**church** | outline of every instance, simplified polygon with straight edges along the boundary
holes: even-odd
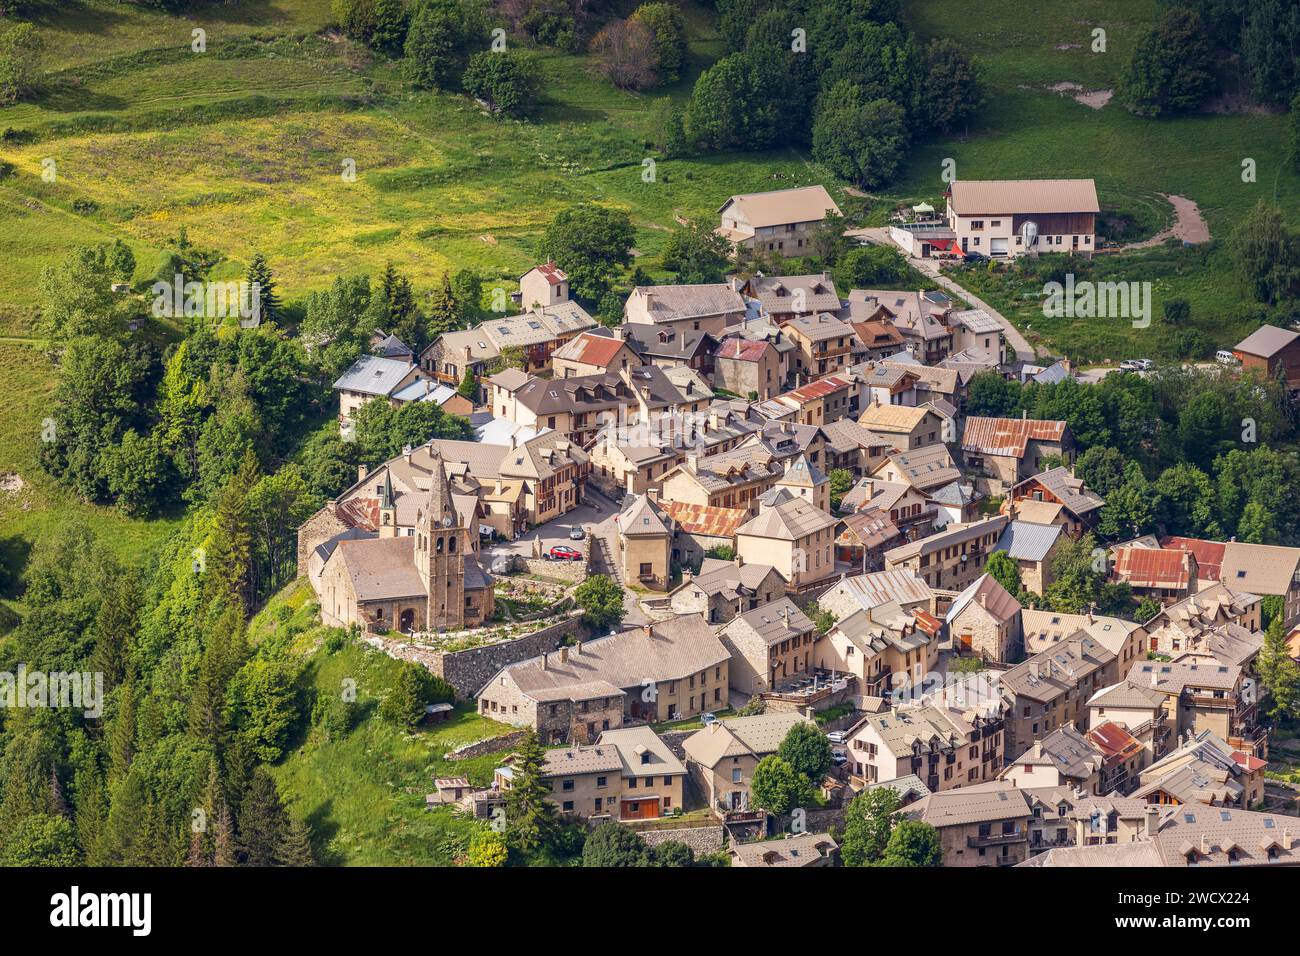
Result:
[[[396,630],[404,633],[452,631],[481,626],[493,615],[493,580],[477,561],[478,526],[472,509],[467,518],[454,500],[441,457],[435,453],[428,472],[428,492],[417,496],[413,526],[400,533],[397,511],[398,503],[387,475],[379,494],[377,532],[353,528],[319,545],[316,557],[324,562],[312,579],[320,604],[324,624],[345,627],[355,624],[379,631]]]

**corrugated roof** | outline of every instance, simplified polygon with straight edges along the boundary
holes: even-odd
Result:
[[[972,416],[966,420],[962,438],[961,450],[994,456],[1023,457],[1030,440],[1053,442],[1062,442],[1067,424],[1063,421],[980,417]]]
[[[1189,587],[1193,578],[1193,559],[1188,551],[1140,548],[1115,548],[1114,576],[1136,587],[1184,590]]]
[[[1003,532],[996,546],[996,550],[1005,551],[1015,560],[1036,561],[1043,561],[1064,531],[1061,526],[1053,524],[1047,525],[1034,524],[1024,521],[1012,521]]]
[[[749,513],[744,509],[734,509],[694,504],[678,501],[666,501],[661,503],[681,531],[690,534],[698,534],[703,536],[733,538],[737,529],[746,519]]]

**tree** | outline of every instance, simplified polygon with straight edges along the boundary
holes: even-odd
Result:
[[[555,262],[569,276],[571,288],[576,296],[595,303],[610,288],[616,269],[630,265],[635,234],[630,218],[625,211],[612,209],[592,203],[581,203],[560,211],[547,226],[537,248],[537,253],[543,260]]]
[[[11,104],[29,96],[35,89],[45,47],[44,39],[31,23],[18,23],[0,33],[0,105]]]
[[[672,272],[678,283],[687,284],[702,284],[720,282],[730,264],[730,244],[709,225],[699,220],[676,226],[670,234],[664,248],[662,259],[664,267]]]
[[[952,39],[936,38],[925,49],[925,75],[923,88],[925,116],[929,126],[941,132],[949,132],[966,124],[978,112],[984,101],[983,85],[978,71],[969,56]]]
[[[282,310],[273,274],[264,256],[258,251],[253,257],[246,271],[245,280],[251,290],[256,288],[260,319],[277,325],[282,320]]]
[[[288,734],[298,715],[296,683],[298,669],[289,658],[267,654],[253,657],[235,674],[228,691],[228,705],[240,737],[260,760],[270,763],[279,760],[288,741]]]
[[[421,665],[408,661],[402,661],[392,688],[379,707],[379,717],[390,723],[408,730],[412,729],[424,718],[426,704],[431,703],[429,672]]]
[[[1090,532],[1076,540],[1063,539],[1051,561],[1053,581],[1047,586],[1045,596],[1051,609],[1063,613],[1084,613],[1099,598],[1105,573],[1097,567],[1096,540]]]
[[[1300,43],[1300,14],[1292,0],[1259,0],[1244,7],[1240,29],[1240,47],[1250,80],[1251,93],[1260,102],[1277,105],[1283,105],[1300,90],[1300,70],[1296,65],[1295,51]]]
[[[650,865],[650,850],[638,834],[627,826],[611,820],[600,824],[591,831],[584,844],[582,854],[582,866],[587,867],[644,867]]]
[[[840,257],[831,270],[832,275],[837,287],[847,290],[852,289],[890,288],[897,287],[907,279],[909,269],[905,259],[897,250],[887,246],[874,245],[852,247]]]
[[[374,0],[374,22],[368,41],[373,48],[391,57],[397,57],[402,55],[409,26],[409,14],[406,8],[405,0]]]
[[[778,748],[777,755],[814,785],[818,784],[830,770],[833,754],[829,739],[812,723],[802,722],[790,728]]]
[[[887,99],[867,100],[861,87],[848,81],[841,81],[824,94],[819,101],[813,126],[812,155],[834,173],[859,185],[874,188],[891,181],[901,161],[907,138],[905,113],[901,107]]]
[[[44,334],[60,342],[83,336],[97,336],[118,340],[124,336],[131,309],[130,300],[115,297],[106,276],[111,274],[108,246],[101,245],[96,247],[82,246],[76,248],[57,265],[48,265],[40,272],[39,285],[41,311],[39,327]]]
[[[784,96],[782,69],[762,53],[736,53],[719,60],[697,79],[683,119],[690,144],[702,150],[753,149],[769,148],[795,132],[783,110]]]
[[[1013,596],[1018,596],[1022,593],[1023,587],[1022,580],[1018,563],[1006,551],[997,550],[990,555],[985,567],[985,571]]]
[[[631,23],[644,25],[651,30],[654,53],[653,62],[662,83],[673,83],[677,81],[686,56],[687,44],[684,17],[679,7],[670,2],[650,2],[639,6],[629,19]]]
[[[0,853],[0,865],[11,867],[59,867],[76,866],[82,861],[72,824],[62,816],[38,813],[23,818],[3,839],[3,849]]]
[[[1133,614],[1133,619],[1136,623],[1143,624],[1148,622],[1162,611],[1164,606],[1162,602],[1157,598],[1153,597],[1145,597],[1137,606]]]
[[[480,49],[485,38],[486,26],[476,6],[456,0],[422,0],[411,19],[405,40],[403,65],[407,79],[419,89],[452,89],[459,85],[471,54]]]
[[[1113,447],[1094,446],[1086,450],[1076,459],[1075,466],[1076,474],[1093,491],[1104,498],[1112,493],[1123,483],[1126,461],[1123,454]]]
[[[669,840],[658,844],[651,849],[652,865],[659,867],[692,867],[695,862],[694,850],[684,842],[674,840]]]
[[[829,483],[830,503],[833,510],[838,510],[843,498],[851,489],[854,483],[853,473],[847,469],[841,468],[831,469],[828,475]]]
[[[497,868],[505,866],[508,858],[508,849],[505,841],[501,834],[488,828],[480,828],[472,835],[467,852],[467,858],[470,866],[481,868]]]
[[[600,70],[617,88],[627,90],[644,90],[656,85],[661,77],[657,69],[658,55],[654,31],[643,21],[614,19],[593,37],[591,47]]]
[[[368,43],[376,27],[376,0],[332,0],[331,11],[334,19],[346,35]]]
[[[1267,715],[1275,720],[1285,717],[1295,718],[1300,715],[1300,665],[1291,657],[1287,641],[1287,630],[1280,615],[1270,622],[1265,632],[1263,644],[1259,654],[1257,667],[1261,682],[1268,695],[1267,702]]]
[[[1156,117],[1173,112],[1186,112],[1196,109],[1214,90],[1211,49],[1201,19],[1196,13],[1177,6],[1166,7],[1158,22],[1140,37],[1120,77],[1116,92],[1119,99],[1132,112],[1141,116]]]
[[[457,390],[460,395],[472,401],[476,401],[478,393],[478,381],[471,366],[467,366]]]
[[[876,864],[883,856],[895,823],[894,813],[901,806],[898,791],[888,787],[879,787],[863,791],[854,798],[847,810],[841,847],[841,859],[845,867],[861,867]]]
[[[625,613],[623,589],[613,580],[605,575],[596,574],[588,577],[574,591],[575,603],[584,611],[582,621],[594,631],[603,632],[613,628],[620,624]]]
[[[557,826],[554,805],[548,800],[552,788],[542,777],[545,761],[545,752],[536,731],[530,727],[525,732],[513,765],[513,782],[505,794],[506,841],[521,851],[531,852],[539,849],[549,841]]]
[[[541,90],[542,76],[536,61],[530,54],[511,50],[500,52],[484,51],[472,56],[463,76],[463,83],[467,92],[487,105],[491,113],[518,118],[528,115],[535,108]]]
[[[930,824],[912,820],[904,820],[898,824],[891,835],[879,865],[886,867],[939,867],[942,862],[942,851],[937,829]]]
[[[290,821],[283,840],[280,855],[280,864],[290,867],[312,867],[317,864],[311,842],[311,831],[306,822],[294,816]]]
[[[782,815],[797,807],[805,805],[813,801],[813,788],[808,779],[801,774],[787,761],[775,754],[770,754],[760,760],[754,770],[750,788],[754,804],[778,816]]]
[[[238,829],[243,860],[249,866],[275,866],[282,862],[282,850],[289,828],[289,819],[281,802],[274,779],[265,767],[260,766],[254,771],[247,790],[239,804]]]
[[[1262,199],[1236,226],[1230,236],[1228,245],[1238,272],[1256,301],[1272,304],[1292,294],[1296,286],[1300,263],[1296,240],[1285,227],[1280,209],[1274,204]]]

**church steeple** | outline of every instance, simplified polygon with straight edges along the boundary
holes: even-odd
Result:
[[[417,515],[415,562],[428,593],[427,626],[431,632],[464,627],[464,575],[465,549],[463,545],[465,532],[458,517],[441,455],[431,448],[429,493]]]

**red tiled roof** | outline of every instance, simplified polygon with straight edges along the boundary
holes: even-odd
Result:
[[[825,397],[825,396],[849,386],[849,380],[836,375],[830,375],[784,394],[801,403]]]
[[[1158,549],[1131,547],[1117,549],[1114,570],[1116,577],[1137,587],[1185,589],[1190,585],[1192,573],[1190,552],[1174,549]]]
[[[1059,441],[1063,439],[1066,425],[1065,421],[975,417],[968,417],[962,437],[962,450],[996,456],[1024,457],[1029,440],[1048,441]]]
[[[604,368],[608,367],[625,343],[620,339],[584,332],[575,339],[571,346],[565,349],[565,357],[575,361]]]
[[[912,614],[916,621],[919,628],[924,632],[932,636],[936,635],[943,626],[943,622],[927,612],[919,608],[912,610]]]
[[[1194,554],[1198,565],[1197,576],[1199,580],[1219,581],[1226,548],[1225,543],[1177,536],[1167,536],[1160,541],[1162,548],[1188,551]]]
[[[557,285],[567,280],[567,275],[553,262],[537,266],[537,271],[543,275],[551,285]]]
[[[1257,757],[1247,755],[1239,751],[1233,751],[1232,758],[1237,764],[1241,766],[1248,772],[1253,772],[1261,769],[1267,766],[1267,761]]]
[[[337,513],[342,520],[351,527],[374,531],[379,528],[379,499],[370,497],[356,497],[339,503],[337,507]]]
[[[717,357],[750,362],[760,361],[765,351],[770,347],[770,343],[763,341],[752,341],[733,337],[725,340],[717,353]]]
[[[1133,737],[1126,729],[1111,721],[1104,721],[1087,732],[1086,737],[1103,755],[1108,763],[1114,763],[1129,759],[1142,750],[1142,744]]]

